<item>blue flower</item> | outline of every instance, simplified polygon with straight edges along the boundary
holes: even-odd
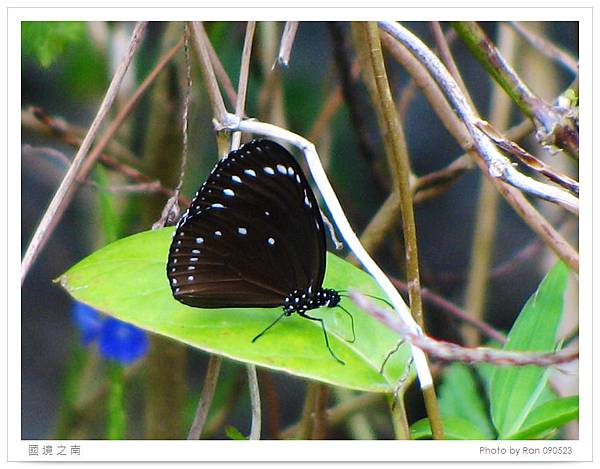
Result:
[[[114,360],[124,365],[130,364],[144,356],[148,349],[148,338],[144,331],[132,325],[110,317],[104,317],[97,311],[89,306],[82,303],[76,302],[73,307],[73,316],[75,323],[81,334],[81,341],[85,347],[98,339],[100,354],[108,359]]]

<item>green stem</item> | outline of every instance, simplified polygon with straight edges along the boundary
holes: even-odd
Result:
[[[572,118],[567,115],[564,111],[549,104],[533,93],[520,77],[508,64],[492,42],[476,22],[451,22],[454,29],[473,55],[493,78],[506,92],[525,115],[541,125],[543,140],[555,144],[567,152],[573,157],[578,158],[579,150],[578,130]]]
[[[126,417],[124,397],[124,380],[123,367],[119,364],[115,362],[111,362],[108,369],[109,381],[109,388],[107,406],[107,419],[106,438],[110,440],[125,439]]]
[[[377,111],[381,113],[380,120],[383,124],[383,139],[390,141],[391,157],[391,164],[395,174],[394,181],[394,189],[399,193],[406,257],[406,268],[409,287],[409,296],[411,313],[420,327],[424,329],[418,257],[417,241],[412,194],[410,182],[411,170],[406,143],[402,126],[399,119],[391,92],[384,63],[378,26],[376,22],[367,22],[366,27],[366,37],[369,50],[369,58],[377,93],[374,99]],[[431,422],[432,432],[435,439],[444,439],[444,434],[437,399],[434,387],[430,386],[423,390],[423,395],[428,416]],[[407,427],[402,433],[409,435]],[[401,420],[399,424],[404,425],[408,423]],[[400,416],[399,410],[395,415]]]

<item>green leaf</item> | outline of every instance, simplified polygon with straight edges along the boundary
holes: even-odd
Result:
[[[485,440],[490,438],[484,434],[474,425],[470,421],[454,416],[446,416],[442,417],[445,439],[454,440]],[[427,417],[412,424],[410,428],[411,439],[415,440],[420,439],[430,439],[432,436],[429,420]]]
[[[354,317],[356,340],[353,344],[346,341],[352,336],[349,318],[338,308],[321,308],[312,314],[325,320],[332,350],[347,364],[341,365],[332,358],[325,346],[320,324],[295,315],[285,318],[254,344],[251,339],[281,314],[281,308],[248,308],[208,309],[192,308],[178,302],[172,296],[166,273],[167,254],[174,228],[166,228],[161,230],[144,232],[118,241],[99,250],[77,264],[60,277],[60,283],[75,299],[122,320],[152,332],[164,335],[206,351],[238,360],[353,389],[375,392],[389,392],[394,382],[402,376],[408,361],[409,352],[404,345],[386,364],[384,376],[378,371],[386,355],[397,344],[397,335],[372,317],[361,311],[348,299],[343,299],[342,304]],[[358,289],[368,294],[384,297],[383,293],[368,274],[328,252],[324,287],[338,289]]]
[[[551,352],[555,349],[557,328],[561,319],[563,308],[563,293],[566,286],[568,268],[562,263],[558,263],[546,276],[536,291],[523,308],[509,334],[503,350],[512,350],[538,352]],[[531,365],[522,367],[498,367],[493,374],[490,391],[491,415],[500,439],[505,439],[518,432],[538,400],[546,385],[550,370]]]
[[[495,437],[490,419],[486,410],[486,405],[482,399],[476,382],[469,367],[459,363],[454,363],[445,370],[442,384],[439,389],[439,402],[441,414],[446,417],[458,417],[471,423],[489,440]]]
[[[23,51],[23,55],[33,55],[38,61],[42,67],[47,68],[55,62],[69,44],[80,40],[85,34],[85,23],[81,22],[65,21],[25,21],[21,23],[21,36]]]
[[[578,396],[570,396],[549,401],[537,407],[530,413],[519,431],[509,436],[510,439],[533,439],[543,437],[553,430],[570,421],[579,418],[579,400]]]
[[[225,432],[228,438],[232,439],[233,440],[247,440],[248,438],[243,435],[238,429],[231,425],[226,427]]]

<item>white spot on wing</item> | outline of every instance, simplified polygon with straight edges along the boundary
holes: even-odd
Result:
[[[285,166],[281,164],[277,164],[277,168],[278,172],[284,175],[288,174],[287,173],[287,170]]]
[[[272,246],[275,244],[275,239],[270,237],[269,239],[268,237],[267,243]]]
[[[300,176],[297,174],[296,175],[296,180],[299,185],[301,182]]]
[[[240,177],[236,175],[232,175],[234,176],[231,176],[232,181],[236,183],[241,184],[241,182],[242,182]]]
[[[187,280],[191,282],[192,281],[194,280],[194,276],[191,275],[187,277]]]
[[[175,278],[174,277],[171,281],[172,285],[177,285],[177,279]]]
[[[192,249],[192,254],[200,254],[200,250],[196,249]]]
[[[274,175],[275,173],[274,169],[271,167],[267,166],[263,168],[264,172],[270,175]]]
[[[238,233],[242,235],[246,235],[247,233],[247,229],[244,227],[239,227],[238,229]]]
[[[211,204],[211,207],[214,208],[225,208],[225,206],[223,204],[219,203],[215,203]]]
[[[214,232],[215,236],[220,237],[222,236],[222,232],[218,230]]]
[[[250,176],[255,177],[256,177],[256,172],[254,170],[250,169],[246,169],[245,171],[244,169],[244,173]]]
[[[200,237],[199,237],[197,238],[196,239],[196,243],[198,244],[200,244],[204,243],[204,238]]]
[[[287,171],[288,175],[293,176],[295,172],[294,171],[293,166],[292,168],[291,166],[287,168]]]
[[[235,195],[234,191],[228,188],[226,189],[224,189],[223,193],[227,196],[231,197]]]

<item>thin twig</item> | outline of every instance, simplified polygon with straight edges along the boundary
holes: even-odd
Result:
[[[209,40],[207,35],[201,22],[191,22],[192,38],[193,38],[204,79],[214,117],[220,122],[224,119],[227,113],[226,109],[216,78],[210,56]]]
[[[329,389],[325,384],[317,383],[317,390],[314,405],[314,415],[313,417],[314,423],[311,436],[311,439],[316,440],[321,440],[326,438],[328,428],[327,405],[329,394]]]
[[[56,133],[59,123],[55,117],[45,114],[40,108],[36,108],[35,114],[29,110],[21,112],[22,119],[21,122],[22,126],[41,132],[45,133],[49,136],[53,136],[66,144],[78,147],[81,143],[81,139],[74,133],[72,125],[63,121],[60,122],[60,131]],[[174,190],[163,186],[158,180],[154,180],[137,169],[125,163],[118,161],[114,158],[106,153],[102,153],[98,158],[98,162],[108,169],[121,174],[140,187],[148,185],[152,192],[157,192],[171,198],[174,194]],[[68,168],[72,161],[65,155],[59,152],[63,156],[58,156],[57,150],[47,147],[33,147],[26,144],[22,146],[24,153],[31,151],[37,153],[42,151],[49,154],[54,155],[55,159],[59,160]],[[190,201],[187,197],[180,195],[179,199],[183,205],[189,205]],[[90,184],[89,183],[78,179],[78,183]],[[43,112],[43,121],[37,118]]]
[[[279,65],[284,67],[288,67],[292,48],[297,30],[299,25],[299,21],[287,21],[284,28],[282,35],[277,61]]]
[[[210,355],[208,366],[203,386],[193,422],[187,437],[188,440],[195,440],[200,439],[206,420],[218,381],[222,359],[216,355]]]
[[[520,77],[510,66],[476,22],[452,22],[455,30],[474,56],[494,79],[506,92],[525,115],[533,119],[538,129],[537,136],[541,143],[547,145],[556,145],[564,150],[572,156],[578,159],[579,151],[579,144],[578,127],[575,116],[567,109],[549,104],[533,93]]]
[[[547,221],[541,214],[525,197],[520,191],[513,187],[503,183],[490,175],[487,165],[476,153],[470,136],[463,124],[450,107],[433,78],[429,74],[423,64],[418,60],[404,47],[388,35],[383,35],[382,41],[392,54],[407,70],[411,74],[445,127],[471,156],[476,163],[495,185],[506,200],[535,233],[543,239],[550,249],[574,271],[578,272],[578,254],[566,241]]]
[[[237,99],[237,95],[230,78],[211,43],[208,39],[205,43],[209,54],[214,73],[218,81],[223,87],[231,106],[235,106]]]
[[[248,376],[248,381],[250,393],[251,407],[252,415],[251,428],[249,436],[249,440],[259,440],[261,435],[261,406],[260,395],[256,370],[256,366],[252,364],[248,364],[246,365]]]
[[[189,28],[186,23],[184,26],[184,51],[186,75],[186,79],[184,91],[182,115],[182,153],[180,165],[180,172],[177,185],[172,196],[167,201],[162,210],[160,218],[152,225],[152,229],[159,229],[174,222],[178,217],[180,212],[179,203],[179,197],[185,176],[185,172],[188,158],[188,121],[190,94],[192,89],[191,64],[189,53]]]
[[[389,139],[394,173],[394,190],[398,192],[402,217],[402,227],[405,241],[406,267],[409,289],[410,310],[417,324],[423,329],[424,325],[421,294],[417,241],[412,194],[409,181],[411,174],[410,163],[403,129],[397,115],[395,105],[389,85],[382,52],[378,25],[374,22],[369,22],[365,24],[370,61],[377,92],[376,100],[380,103],[376,108],[382,113],[379,121],[384,123],[383,134],[384,141]],[[431,386],[423,390],[425,404],[432,428],[432,432],[435,439],[444,439],[444,434],[434,386]]]
[[[335,427],[345,420],[345,419],[374,405],[379,404],[383,401],[384,395],[380,393],[364,393],[356,397],[344,401],[327,410],[327,416],[330,427]],[[286,428],[281,433],[281,438],[286,439],[297,435],[303,421],[293,424]]]
[[[573,73],[578,74],[579,70],[579,66],[577,61],[571,54],[557,46],[555,43],[536,33],[535,33],[526,27],[520,22],[511,21],[509,23],[528,43],[545,56],[559,63]]]
[[[379,25],[412,52],[428,70],[439,85],[444,91],[456,109],[461,119],[467,128],[479,155],[484,159],[489,175],[494,178],[499,179],[525,192],[540,198],[560,205],[573,213],[578,214],[579,208],[579,202],[573,195],[561,189],[537,181],[517,171],[506,157],[502,155],[488,137],[477,127],[476,122],[481,120],[469,105],[464,95],[452,77],[440,61],[423,42],[401,25],[397,23],[388,21],[380,21]]]
[[[488,284],[487,280],[492,262],[492,258],[498,220],[499,194],[491,182],[486,178],[481,178],[479,184],[479,193],[469,265],[469,272],[464,297],[465,308],[474,319],[481,320],[483,316]],[[509,121],[511,108],[511,101],[498,86],[493,86],[492,93],[491,120],[502,129],[507,128]],[[507,58],[512,59],[515,52],[515,46],[514,35],[505,28],[500,28],[498,40],[499,46]],[[466,345],[473,347],[480,344],[479,330],[463,326],[461,330]]]
[[[235,106],[235,112],[238,117],[242,117],[244,113],[247,90],[252,45],[256,24],[256,22],[250,21],[247,25],[243,48],[238,87],[237,98]],[[232,151],[239,148],[241,140],[241,132],[234,132],[232,136],[231,149]]]
[[[364,109],[366,109],[358,89],[355,77],[358,75],[359,67],[353,67],[350,48],[345,30],[346,24],[338,22],[327,22],[327,28],[331,36],[333,57],[339,78],[342,95],[347,106],[350,117],[350,122],[353,127],[353,137],[357,142],[359,153],[363,159],[371,164],[375,161],[376,157],[375,147],[369,136],[368,119]]]
[[[62,215],[71,198],[70,196],[76,188],[76,181],[79,176],[89,151],[99,129],[113,103],[117,96],[118,91],[135,53],[143,38],[147,23],[139,21],[134,29],[128,49],[117,69],[95,117],[75,157],[71,166],[67,172],[37,228],[23,257],[21,268],[21,283],[22,285],[30,269]]]
[[[502,350],[483,347],[468,348],[444,341],[435,340],[423,334],[414,334],[402,321],[400,317],[380,308],[360,293],[353,291],[348,294],[357,306],[399,334],[401,338],[425,351],[431,356],[441,360],[453,362],[463,362],[471,364],[478,363],[487,363],[504,366],[522,366],[533,365],[541,367],[547,367],[572,362],[578,359],[579,355],[578,348],[567,349],[556,352],[534,352]]]
[[[501,343],[506,343],[506,336],[486,323],[463,310],[453,303],[423,287],[421,291],[424,300],[439,308],[442,312],[468,324],[480,331],[488,337]],[[408,288],[406,284],[398,279],[392,278],[394,284],[401,292],[408,292]]]

